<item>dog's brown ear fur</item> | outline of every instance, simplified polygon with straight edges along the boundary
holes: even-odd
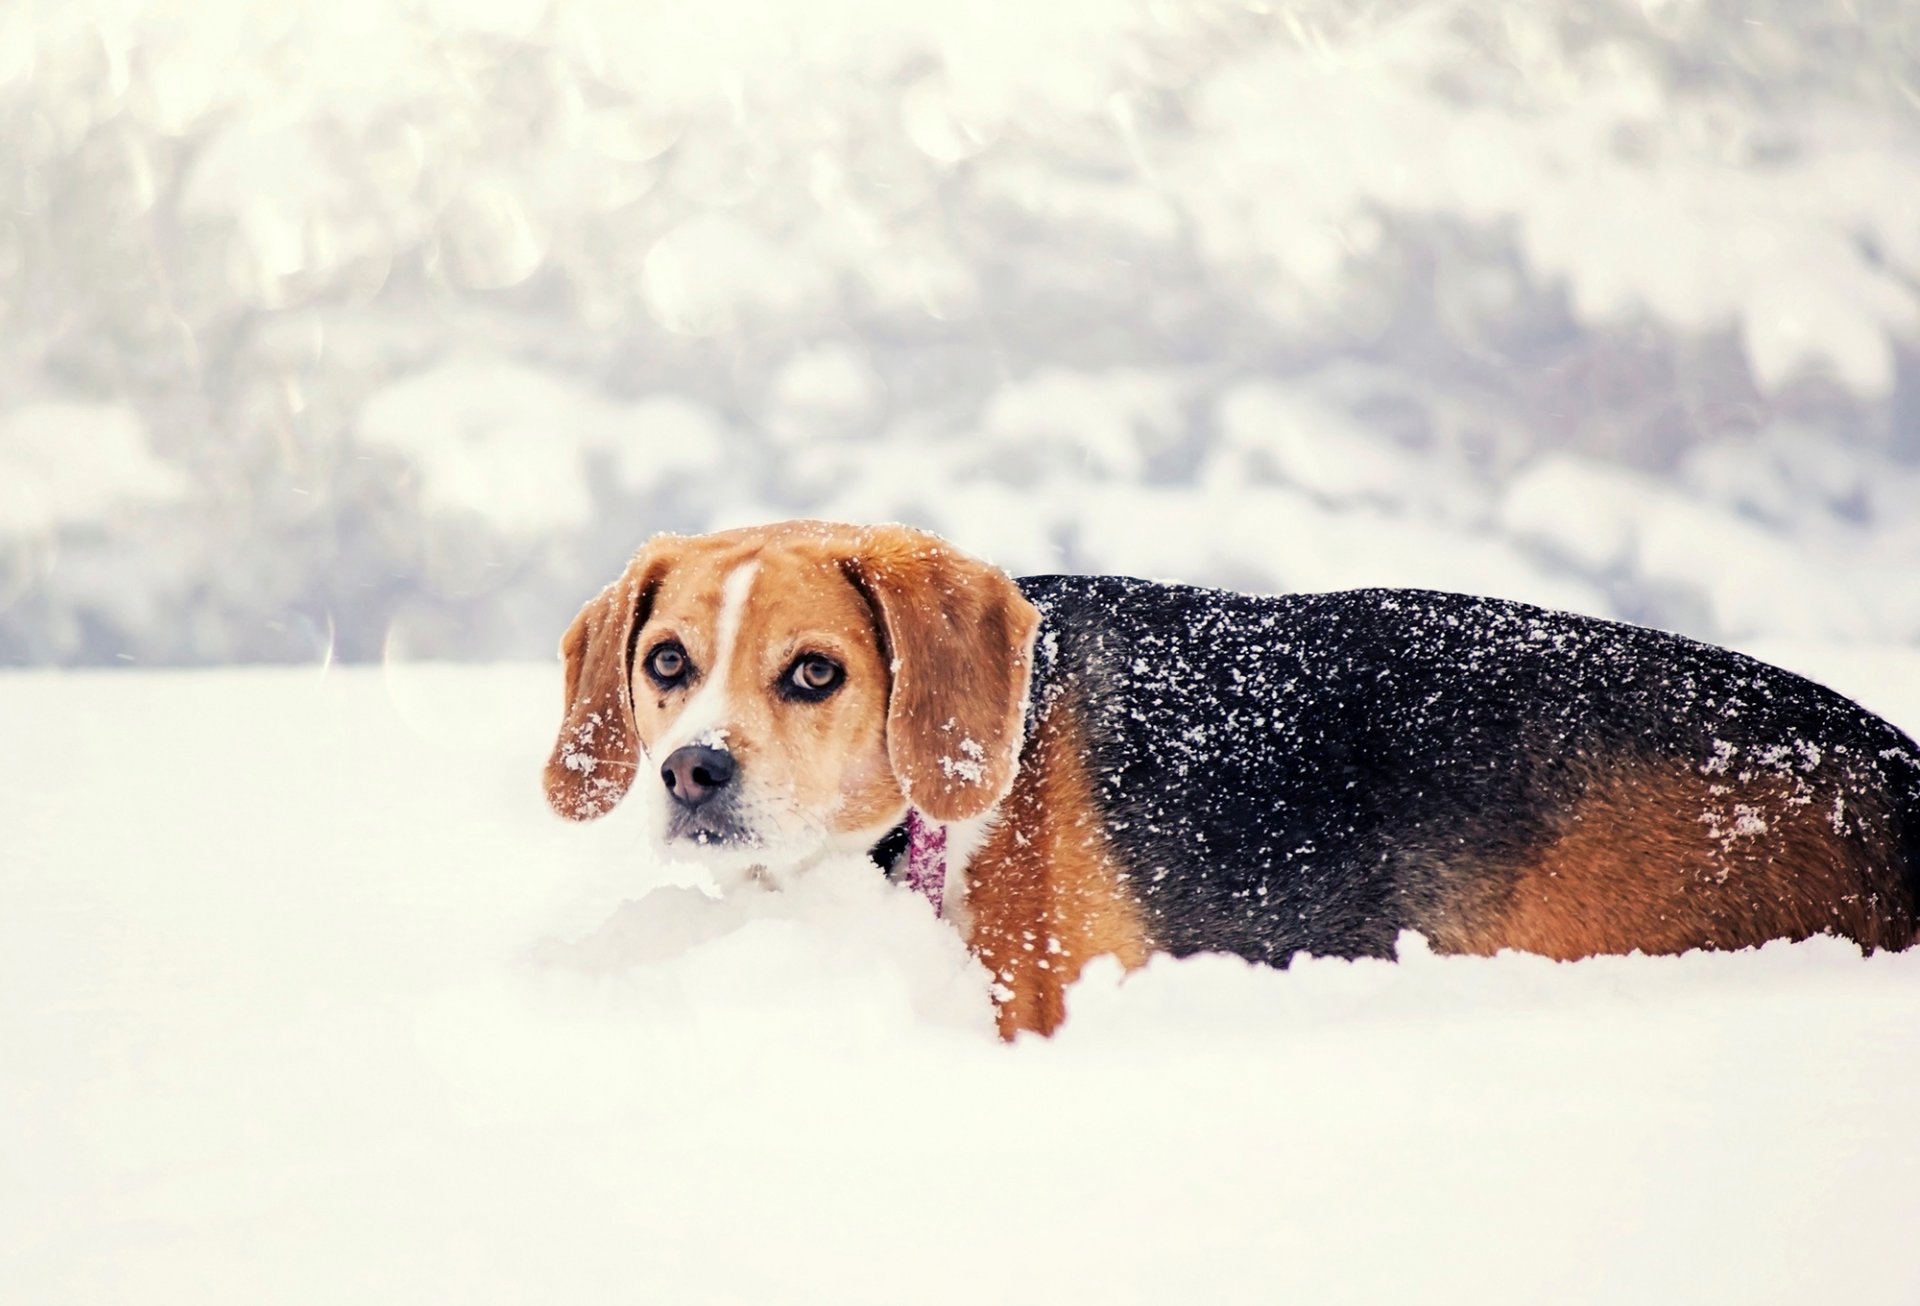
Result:
[[[934,536],[896,525],[864,530],[845,565],[850,578],[874,607],[891,662],[892,680],[886,723],[887,748],[892,768],[911,804],[937,821],[964,820],[984,814],[1008,793],[1018,766],[1039,614],[1004,572],[961,553]]]
[[[610,811],[631,787],[638,766],[638,744],[629,678],[628,656],[633,633],[645,620],[661,567],[651,547],[638,553],[620,577],[584,606],[562,639],[561,652],[565,662],[564,714],[556,743],[544,770],[547,801],[560,814],[574,820],[588,820]]]

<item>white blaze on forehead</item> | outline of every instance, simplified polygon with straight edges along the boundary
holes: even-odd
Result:
[[[724,747],[728,709],[726,685],[746,604],[759,564],[752,560],[735,567],[723,582],[721,603],[716,625],[715,650],[713,664],[705,669],[702,683],[673,725],[650,749],[650,756],[663,756],[685,744],[698,743],[713,747]]]

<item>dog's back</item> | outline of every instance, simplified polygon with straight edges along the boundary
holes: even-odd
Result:
[[[1388,955],[1401,928],[1419,929],[1444,950],[1485,953],[1509,946],[1553,956],[1731,946],[1833,931],[1877,948],[1912,943],[1920,890],[1920,752],[1899,730],[1838,694],[1778,668],[1674,635],[1511,603],[1424,591],[1380,590],[1265,598],[1117,578],[1049,576],[1018,582],[1043,615],[1032,692],[1035,736],[1058,714],[1083,741],[1091,792],[1153,945],[1177,953],[1220,949],[1275,963],[1294,954]]]

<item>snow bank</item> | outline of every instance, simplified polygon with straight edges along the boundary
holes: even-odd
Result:
[[[1920,954],[1866,958],[1833,941],[1673,959],[1436,958],[1409,935],[1399,963],[1304,961],[1281,973],[1214,956],[1088,975],[1060,1038],[1002,1047],[989,1030],[982,976],[923,902],[849,860],[791,891],[712,900],[693,871],[650,861],[633,812],[574,828],[546,813],[535,782],[558,705],[558,670],[394,664],[383,669],[1,676],[0,1047],[0,1297],[38,1303],[714,1302],[1211,1301],[1912,1301],[1919,1291],[1920,1145],[1908,1117],[1920,1067]],[[1800,648],[1795,663],[1920,726],[1920,663],[1910,651]]]

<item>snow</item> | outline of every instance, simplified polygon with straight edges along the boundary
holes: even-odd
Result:
[[[839,439],[867,425],[882,401],[884,385],[860,350],[843,343],[829,343],[796,352],[773,377],[768,428],[790,442]]]
[[[749,319],[819,313],[826,296],[825,269],[805,256],[781,248],[723,211],[690,218],[661,237],[647,254],[643,267],[644,296],[648,310],[662,327],[679,334],[706,336],[737,328]]]
[[[536,780],[557,716],[558,668],[394,663],[379,669],[9,674],[0,678],[0,830],[0,1114],[0,1296],[39,1303],[683,1301],[1270,1300],[1911,1302],[1920,1288],[1910,1237],[1920,1218],[1920,1144],[1906,1119],[1920,1060],[1920,953],[1862,957],[1831,939],[1731,955],[1586,960],[1437,958],[1406,935],[1399,963],[1304,960],[1282,973],[1215,956],[1089,973],[1056,1040],[997,1043],[982,974],[924,900],[851,859],[787,888],[709,898],[697,871],[652,860],[632,808],[580,827],[546,813]],[[1799,645],[1786,660],[1920,727],[1920,662],[1909,649]]]
[[[655,393],[633,403],[615,404],[576,391],[547,374],[503,360],[475,357],[450,360],[378,390],[367,402],[360,427],[367,447],[398,452],[422,481],[421,502],[428,511],[471,513],[515,536],[537,538],[588,522],[594,507],[591,457],[613,468],[615,483],[634,490],[712,470],[725,444],[724,428],[706,409],[670,394]],[[636,432],[647,436],[645,447],[631,439]]]
[[[1616,0],[1574,7],[1457,0],[926,5],[884,0],[721,0],[688,12],[615,0],[249,4],[234,0],[74,0],[0,15],[0,123],[13,143],[0,189],[0,662],[179,664],[376,657],[395,634],[436,655],[484,660],[542,657],[567,614],[646,534],[812,515],[931,524],[1013,569],[1129,571],[1252,590],[1437,582],[1739,640],[1773,636],[1920,643],[1920,226],[1911,36],[1895,6]],[[112,478],[19,467],[53,411],[65,450],[114,447]]]
[[[1811,673],[1920,730],[1920,179],[1911,33],[1893,7],[1615,0],[1577,7],[1425,0],[1389,5],[715,0],[696,9],[608,0],[76,1],[0,10],[0,664],[213,665],[199,672],[0,676],[0,1302],[507,1302],[1916,1300],[1920,955],[1861,958],[1828,941],[1737,955],[1583,961],[1435,958],[1409,937],[1399,964],[1308,961],[1278,973],[1215,957],[1089,974],[1056,1041],[997,1044],[983,976],[926,902],[851,859],[781,891],[710,897],[703,872],[654,861],[631,806],[580,828],[547,813],[536,780],[557,722],[558,669],[531,665],[646,536],[805,516],[921,524],[1015,573],[1118,572],[1264,591],[1403,584],[1493,594],[1681,629]]]
[[[985,780],[985,748],[969,736],[958,741],[959,755],[945,755],[936,759],[941,770],[949,780],[957,779],[966,784],[981,785]]]
[[[87,403],[49,401],[0,412],[0,538],[26,539],[44,536],[63,526],[86,526],[132,508],[151,508],[185,497],[185,477],[150,454],[138,416],[127,408]]]

